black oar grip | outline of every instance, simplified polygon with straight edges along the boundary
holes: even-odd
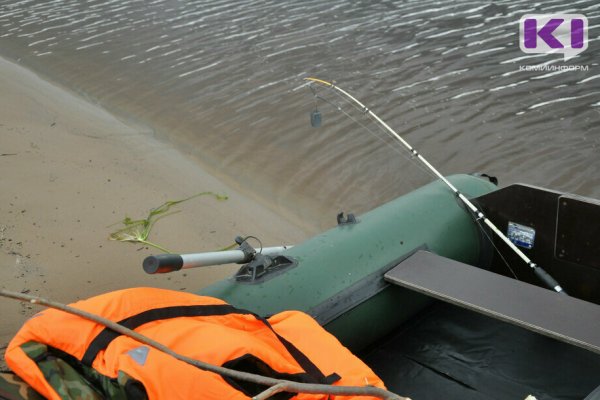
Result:
[[[183,259],[181,255],[175,254],[160,254],[146,257],[143,262],[143,268],[145,272],[149,274],[166,273],[180,270],[183,265]]]

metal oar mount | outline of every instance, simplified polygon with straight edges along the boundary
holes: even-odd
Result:
[[[415,157],[423,164],[438,178],[445,183],[460,200],[464,203],[477,219],[482,221],[524,261],[528,266],[532,268],[536,276],[549,288],[561,294],[566,294],[558,282],[543,269],[531,260],[509,239],[464,195],[434,167],[414,148],[387,124],[362,103],[347,92],[330,82],[315,78],[305,78],[305,80],[328,87],[337,91],[360,107],[364,113],[369,115],[397,140]]]

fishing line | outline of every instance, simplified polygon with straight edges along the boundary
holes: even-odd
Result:
[[[383,138],[366,125],[351,115],[339,105],[317,94],[315,90],[309,85],[316,98],[325,102],[343,114],[356,124],[363,128],[379,141],[401,156],[412,164],[416,166],[427,175],[431,177],[436,178],[431,172],[421,165],[413,163],[414,157],[395,141],[389,142],[384,138]],[[393,139],[388,133],[379,128],[371,118],[367,118],[384,134],[384,137]],[[355,105],[352,107],[358,109]]]
[[[368,112],[368,108],[364,107],[365,108],[358,107],[355,103],[351,101],[347,98],[343,96],[332,88],[330,88],[329,91],[333,91],[334,94],[351,107],[361,114],[366,115],[367,119],[371,121],[371,123],[375,125],[377,129],[381,131],[384,135],[392,139],[393,141],[392,143],[397,146],[403,151],[406,152],[406,147],[399,146],[398,142],[394,140],[393,136],[376,122],[376,120],[372,118]],[[315,94],[316,92],[312,86],[310,85],[311,89]],[[338,110],[342,111],[341,106],[337,105]],[[429,170],[427,174],[431,173]]]
[[[335,105],[328,101],[326,102],[335,107],[339,111],[346,116],[352,121],[360,126],[368,132],[378,140],[392,150],[403,157],[407,161],[411,162],[411,165],[414,165],[427,175],[434,178],[436,177],[433,174],[422,166],[418,164],[413,163],[414,158],[405,150],[401,148],[394,142],[391,143],[385,140],[387,139],[381,137],[375,132],[367,126],[352,116],[340,107]],[[390,137],[387,134],[386,137]]]
[[[332,87],[328,90],[338,97],[343,101],[353,108],[358,112],[364,115],[366,115],[367,119],[369,119],[376,125],[377,129],[381,130],[386,136],[392,136],[387,131],[382,128],[382,127],[375,123],[375,120],[367,113],[368,109],[359,107],[353,102],[336,91]],[[312,88],[313,86],[311,83],[310,87]],[[332,83],[335,84],[335,82]],[[404,147],[403,150],[405,150]]]
[[[404,158],[430,178],[437,179],[437,177],[429,170],[422,165],[414,162],[414,156],[403,147],[396,141],[388,142],[386,138],[394,140],[392,136],[378,125],[376,123],[374,119],[367,115],[367,119],[374,125],[384,134],[385,138],[380,137],[380,135],[345,111],[341,106],[317,94],[316,90],[309,83],[309,87],[316,98],[325,102],[346,116],[352,121],[364,129],[386,146]],[[348,100],[343,98],[341,95],[337,94],[338,98],[339,97],[361,113],[365,114],[363,110],[352,104]]]
[[[520,280],[503,255],[494,242],[493,238],[491,237],[481,222],[481,219],[471,213],[475,222],[477,223],[485,237],[487,238],[494,248],[502,260],[505,265],[511,273],[516,280]]]

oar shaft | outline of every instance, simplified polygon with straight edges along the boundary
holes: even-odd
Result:
[[[413,147],[378,116],[357,99],[344,90],[330,82],[314,78],[305,78],[307,80],[330,87],[340,92],[360,107],[382,126],[395,138],[406,147],[413,156],[414,156],[432,172],[437,177],[444,182],[461,201],[499,237],[503,241],[530,267],[531,267],[538,278],[546,285],[553,290],[559,293],[566,294],[560,285],[545,271],[534,263],[505,235],[465,196],[448,180]]]
[[[187,254],[162,254],[149,256],[144,259],[143,264],[143,268],[147,274],[166,273],[186,269],[236,263],[240,263],[248,261],[248,254],[241,250],[229,250],[225,251],[210,252]],[[261,250],[261,254],[266,255],[277,255],[294,246],[278,246],[276,247],[266,247]]]

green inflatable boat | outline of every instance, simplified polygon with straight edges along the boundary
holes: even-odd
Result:
[[[531,395],[538,399],[600,399],[600,206],[597,201],[521,184],[499,189],[483,176],[457,175],[447,178],[500,228],[512,242],[559,282],[569,297],[540,286],[537,274],[488,229],[441,181],[434,182],[362,215],[338,215],[338,226],[291,248],[280,247],[257,250],[240,238],[236,261],[243,265],[234,276],[203,289],[198,293],[220,298],[232,304],[268,316],[287,309],[304,310],[363,359],[384,381],[393,392],[416,399],[524,399]],[[166,255],[147,258],[144,266],[147,272],[165,272],[222,262],[212,253],[194,255]]]
[[[600,201],[521,184],[498,188],[487,176],[457,175],[446,179],[480,211],[475,212],[440,179],[362,215],[337,214],[338,226],[292,247],[253,248],[247,239],[237,238],[239,248],[231,251],[182,255],[166,254],[148,257],[142,264],[147,273],[176,273],[183,269],[236,262],[242,265],[235,275],[201,290],[199,294],[220,298],[238,308],[247,309],[266,317],[284,310],[304,310],[355,353],[383,380],[390,391],[417,400],[450,399],[573,399],[600,400]],[[0,373],[0,399],[37,399],[41,397],[11,373]],[[540,267],[531,268],[515,250],[515,246]],[[78,371],[76,382],[84,382],[85,371]],[[502,232],[495,234],[490,225]],[[543,267],[543,276],[535,269]],[[88,382],[92,391],[95,382]]]

